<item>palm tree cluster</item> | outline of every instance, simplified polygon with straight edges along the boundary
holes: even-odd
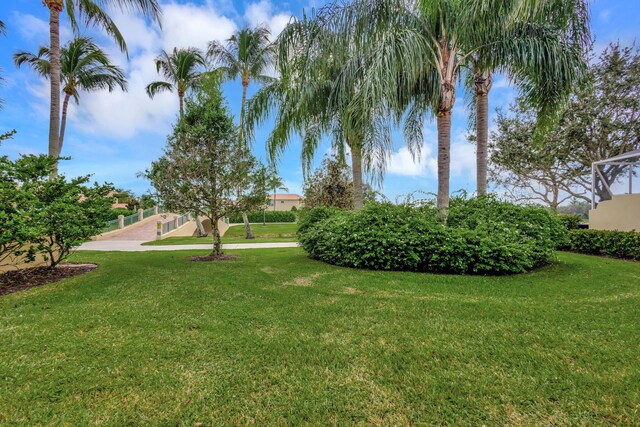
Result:
[[[584,69],[584,50],[590,41],[586,0],[355,0],[349,3],[336,2],[311,15],[289,24],[278,40],[277,67],[281,79],[263,88],[252,100],[246,112],[248,133],[271,113],[275,113],[276,125],[268,140],[268,152],[276,158],[295,132],[303,139],[303,160],[308,163],[322,135],[332,135],[334,147],[339,154],[351,149],[356,208],[362,207],[362,172],[376,172],[380,178],[391,150],[389,126],[403,124],[406,145],[415,157],[423,143],[422,129],[426,118],[435,116],[438,130],[438,189],[437,206],[445,218],[449,202],[451,121],[457,86],[464,82],[475,103],[478,174],[477,194],[486,193],[488,98],[494,72],[505,73],[517,86],[524,100],[539,110],[542,124],[553,119],[553,113],[567,98],[570,88],[580,79]]]

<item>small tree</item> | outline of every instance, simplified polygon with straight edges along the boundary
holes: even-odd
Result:
[[[314,172],[312,176],[306,181],[304,188],[305,208],[312,208],[318,206],[335,207],[343,209],[353,209],[354,205],[353,198],[353,183],[351,179],[349,168],[346,163],[336,156],[331,156],[324,159],[320,168]]]
[[[255,171],[255,160],[238,137],[238,130],[224,102],[219,86],[219,82],[212,77],[204,78],[201,89],[187,100],[184,115],[178,122],[168,140],[164,155],[152,164],[146,175],[156,189],[166,208],[178,212],[190,212],[207,217],[211,221],[213,242],[212,256],[218,256],[222,254],[218,220],[231,214],[255,208],[266,201],[266,194],[262,198],[255,194],[259,187],[252,184]]]
[[[555,209],[565,200],[578,199],[590,203],[591,181],[591,163],[640,148],[640,56],[635,48],[626,48],[613,43],[600,56],[597,61],[592,61],[589,66],[586,81],[571,93],[568,108],[562,113],[559,123],[537,138],[535,134],[536,114],[519,100],[511,109],[511,114],[498,114],[496,132],[492,133],[492,150],[491,159],[493,180],[518,197],[541,201]],[[629,170],[620,165],[611,165],[604,168],[604,175],[610,184],[621,178]],[[606,200],[611,197],[602,182],[597,181],[594,190],[598,201]]]
[[[89,176],[78,177],[69,181],[63,176],[48,178],[56,166],[58,159],[47,156],[26,155],[13,162],[4,160],[2,166],[2,198],[13,198],[10,202],[3,200],[3,239],[3,249],[13,247],[14,255],[24,255],[30,261],[39,252],[49,263],[50,268],[54,268],[68,257],[74,248],[102,231],[109,216],[111,201],[107,194],[114,188],[110,185],[101,185],[85,186],[89,181]]]

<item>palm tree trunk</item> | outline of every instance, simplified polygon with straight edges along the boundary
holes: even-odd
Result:
[[[363,178],[362,175],[362,150],[359,143],[352,146],[351,145],[352,161],[353,189],[354,205],[354,210],[359,210],[363,208],[364,204]]]
[[[476,122],[477,144],[476,151],[477,173],[477,195],[485,195],[487,190],[488,148],[488,96],[492,83],[492,76],[490,72],[479,72],[475,74],[476,115]]]
[[[66,127],[66,123],[68,106],[71,95],[67,93],[65,96],[63,104],[60,129],[59,144],[58,156],[60,156],[63,145]]]
[[[59,144],[60,116],[60,76],[61,72],[60,67],[60,54],[59,17],[60,13],[63,9],[63,4],[61,0],[48,0],[46,4],[50,12],[50,80],[51,84],[50,89],[50,116],[49,131],[48,154],[53,157],[57,157],[60,150]],[[58,166],[56,161],[50,177],[55,178],[58,174]]]
[[[179,94],[179,111],[180,117],[181,119],[184,115],[184,94]]]
[[[241,137],[243,133],[244,113],[245,106],[247,94],[247,90],[249,83],[249,81],[243,79],[242,84],[243,87],[241,103],[240,120],[239,122],[240,132]]]
[[[437,161],[438,175],[437,207],[439,211],[440,218],[446,221],[447,211],[449,206],[450,176],[450,153],[451,131],[451,111],[438,112],[437,119],[438,143],[438,157]]]

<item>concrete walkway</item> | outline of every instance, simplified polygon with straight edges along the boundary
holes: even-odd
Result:
[[[169,245],[163,246],[141,246],[146,240],[122,240],[111,239],[107,240],[95,241],[86,242],[75,250],[100,251],[118,251],[131,252],[154,251],[196,250],[212,250],[212,244]],[[222,248],[227,250],[240,249],[288,248],[299,247],[298,242],[276,242],[274,243],[253,243],[231,244],[223,244]]]

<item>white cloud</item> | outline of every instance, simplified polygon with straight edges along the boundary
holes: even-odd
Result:
[[[261,0],[260,2],[254,3],[250,3],[245,10],[245,18],[250,25],[253,26],[264,24],[268,25],[271,30],[272,35],[272,39],[275,39],[290,21],[292,15],[289,11],[277,12],[276,14],[274,5],[268,0]]]
[[[175,47],[197,47],[204,50],[210,40],[226,40],[237,28],[236,24],[230,19],[217,13],[215,9],[208,5],[198,6],[192,3],[183,4],[169,3],[162,6],[163,14],[163,30],[162,35],[163,41],[162,45],[165,50],[171,50]]]
[[[15,11],[13,13],[13,19],[15,22],[15,26],[18,30],[22,38],[27,41],[35,41],[40,42],[49,40],[49,23],[30,14],[25,14]],[[71,29],[65,25],[60,25],[60,38],[62,43],[71,39],[72,35]]]
[[[396,175],[414,177],[437,177],[437,143],[428,143],[428,141],[436,141],[436,134],[430,127],[425,130],[425,143],[422,148],[420,156],[414,160],[411,155],[407,147],[402,147],[397,151],[393,152],[387,167],[388,173]],[[471,179],[475,177],[476,163],[475,146],[467,141],[465,132],[459,132],[452,142],[450,152],[450,171],[452,177],[459,177],[465,179]]]

